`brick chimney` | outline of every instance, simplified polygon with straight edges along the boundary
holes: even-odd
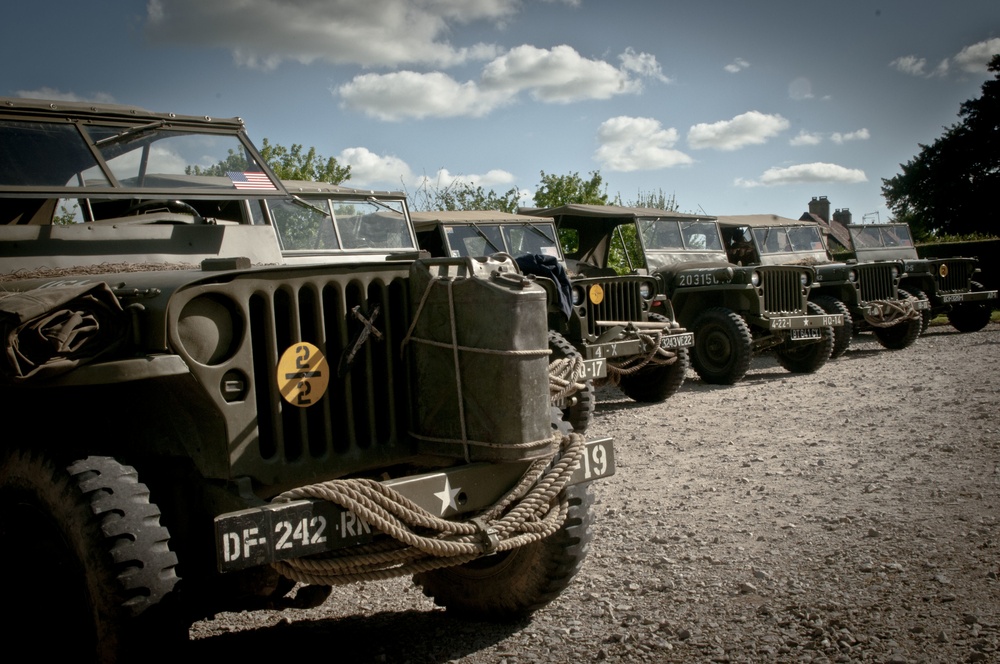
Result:
[[[809,204],[809,213],[819,217],[825,222],[829,223],[830,219],[830,202],[826,196],[822,196],[818,197],[813,197]]]
[[[846,226],[852,223],[852,214],[848,208],[844,208],[835,210],[832,220]]]

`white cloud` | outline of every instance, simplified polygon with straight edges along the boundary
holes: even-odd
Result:
[[[943,60],[932,70],[927,70],[927,62],[925,58],[921,58],[913,55],[909,55],[898,58],[889,63],[891,67],[902,73],[917,77],[923,77],[927,78],[936,77],[943,77],[949,72],[950,66],[948,58]]]
[[[244,0],[236,2],[193,0],[148,0],[145,33],[155,42],[230,48],[238,65],[272,70],[286,60],[307,64],[317,61],[368,66],[395,66],[418,63],[439,66],[452,66],[471,60],[493,58],[499,50],[496,46],[482,43],[464,47],[455,47],[446,40],[455,25],[477,21],[490,21],[501,24],[519,11],[519,0],[381,0],[362,2],[351,0]]]
[[[750,67],[750,63],[742,58],[737,58],[732,62],[724,66],[724,70],[732,74],[738,73]]]
[[[856,183],[867,182],[867,178],[863,170],[857,169],[850,169],[834,164],[819,162],[805,164],[800,164],[782,168],[774,167],[767,170],[757,180],[736,179],[735,184],[742,187],[775,186],[794,184],[840,183],[852,184]]]
[[[793,80],[789,85],[789,97],[794,100],[798,101],[810,99],[814,97],[811,86],[811,82],[808,78],[800,77]]]
[[[696,149],[711,148],[724,151],[732,151],[751,145],[763,144],[770,138],[790,127],[790,122],[780,115],[761,113],[757,111],[751,111],[735,117],[731,120],[712,123],[703,123],[692,126],[688,131],[687,140],[691,148]]]
[[[351,147],[343,150],[337,157],[337,161],[342,165],[349,165],[351,169],[351,178],[347,184],[351,186],[370,186],[381,183],[406,184],[414,183],[415,179],[412,171],[406,162],[392,155],[380,156],[363,147]]]
[[[993,38],[972,45],[964,48],[953,58],[956,65],[963,71],[971,73],[988,72],[987,66],[993,55],[1000,54],[1000,38]]]
[[[344,107],[389,121],[411,118],[471,116],[478,117],[485,115],[497,107],[513,100],[509,95],[498,92],[483,91],[475,82],[460,83],[446,74],[438,72],[420,73],[409,71],[402,71],[386,74],[363,74],[336,89],[336,93],[341,99]]]
[[[664,129],[658,120],[649,118],[620,116],[609,119],[602,123],[598,131],[598,140],[600,144],[594,155],[602,168],[611,171],[627,172],[639,170],[651,170],[689,164],[693,161],[688,155],[673,148],[678,139],[678,132],[675,128]]]
[[[637,53],[630,47],[618,57],[622,64],[622,69],[626,71],[632,72],[640,76],[652,78],[668,84],[671,80],[663,74],[661,66],[657,61],[654,55],[646,53]]]
[[[584,58],[569,46],[558,46],[551,49],[542,49],[522,44],[485,65],[479,81],[460,82],[441,72],[422,73],[403,71],[386,74],[363,74],[337,88],[334,93],[341,98],[344,107],[385,120],[400,120],[406,118],[449,117],[481,117],[500,106],[515,102],[520,93],[527,92],[537,100],[548,103],[566,103],[587,99],[606,99],[614,95],[640,92],[642,85],[641,80],[603,61]],[[634,65],[639,62],[647,76],[657,76],[658,68],[653,57],[632,53],[627,59]]]
[[[845,133],[836,132],[831,134],[830,138],[834,143],[841,144],[845,142],[864,140],[868,140],[870,138],[870,134],[866,127],[853,132]]]
[[[798,135],[793,138],[789,141],[790,145],[795,147],[816,145],[820,144],[823,140],[822,134],[810,132],[806,132],[805,130],[801,130]]]
[[[116,103],[112,95],[105,93],[99,92],[83,95],[71,92],[62,92],[56,89],[48,87],[42,87],[34,90],[19,90],[15,91],[15,96],[22,98],[41,99],[57,101],[111,103]]]
[[[547,49],[542,49],[529,45],[521,45],[488,63],[483,69],[481,86],[484,90],[503,91],[513,94],[523,90],[530,90],[531,95],[540,101],[565,103],[586,99],[607,99],[617,94],[641,91],[641,82],[629,76],[627,71],[621,70],[604,61],[586,59],[570,46],[562,45]]]
[[[432,176],[420,176],[416,181],[416,185],[427,183],[438,188],[446,188],[456,184],[465,184],[478,187],[479,186],[489,189],[498,185],[511,185],[514,181],[514,175],[502,169],[492,169],[483,175],[471,174],[453,174],[447,169],[441,168]]]

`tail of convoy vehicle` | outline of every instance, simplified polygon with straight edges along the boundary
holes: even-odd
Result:
[[[0,560],[11,573],[4,592],[14,610],[5,617],[8,648],[45,660],[112,662],[161,657],[167,643],[185,638],[190,622],[219,611],[319,605],[333,585],[409,574],[436,602],[462,614],[501,621],[525,616],[559,595],[580,567],[592,533],[589,481],[615,472],[613,442],[571,434],[550,406],[546,292],[502,260],[419,259],[403,195],[342,190],[324,207],[292,197],[249,142],[241,120],[154,113],[137,108],[3,98],[0,105],[0,323],[5,346],[0,363],[0,393],[9,433],[0,444]]]
[[[843,315],[845,323],[835,329],[834,345],[831,358],[841,357],[849,347],[854,331],[870,330],[884,348],[896,350],[906,348],[913,344],[921,332],[921,311],[929,309],[929,302],[924,298],[915,297],[899,287],[905,277],[903,260],[857,261],[841,262],[832,260],[819,225],[814,223],[768,215],[739,215],[718,217],[729,259],[744,266],[765,265],[809,265],[816,270],[816,279],[810,290],[809,299],[828,313]]]
[[[467,257],[498,255],[513,256],[522,272],[532,275],[548,294],[547,322],[553,355],[561,360],[577,356],[582,360],[567,379],[581,383],[581,389],[569,395],[563,409],[577,430],[584,430],[594,408],[593,385],[609,380],[615,382],[625,394],[636,401],[657,403],[665,400],[681,389],[688,365],[688,349],[693,343],[693,335],[676,323],[669,305],[652,310],[657,299],[654,280],[647,276],[619,275],[612,270],[597,275],[566,266],[552,219],[487,210],[482,211],[436,211],[412,213],[419,244],[434,256]]]
[[[658,290],[671,303],[679,323],[694,333],[693,368],[706,383],[732,384],[740,380],[748,370],[752,355],[770,349],[784,368],[793,372],[814,372],[824,365],[831,354],[835,327],[843,325],[843,314],[825,312],[808,298],[816,273],[811,266],[772,265],[749,267],[732,264],[726,256],[716,218],[647,208],[574,204],[530,212],[555,219],[567,260],[583,269],[606,269],[611,266],[612,251],[618,251],[631,273],[654,276]]]
[[[977,258],[962,257],[919,259],[908,225],[903,223],[849,224],[848,229],[857,261],[875,261],[896,260],[902,262],[904,274],[900,286],[919,299],[928,299],[930,306],[921,312],[923,319],[922,330],[926,330],[929,321],[937,315],[946,314],[950,323],[960,332],[972,332],[980,330],[988,324],[997,301],[997,290],[988,290],[974,278],[980,271]]]

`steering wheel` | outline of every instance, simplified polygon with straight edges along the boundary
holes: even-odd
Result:
[[[146,210],[158,208],[165,208],[171,212],[190,215],[192,218],[190,222],[186,222],[175,220],[161,222],[164,223],[186,223],[201,224],[206,223],[205,218],[190,204],[180,200],[153,199],[134,204],[125,212],[129,216],[136,216],[141,214]]]

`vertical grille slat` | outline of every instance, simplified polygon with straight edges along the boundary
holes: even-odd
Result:
[[[800,279],[800,271],[792,269],[768,269],[760,268],[764,297],[764,310],[769,314],[798,314],[805,313],[803,289]]]
[[[939,291],[948,292],[964,292],[970,290],[971,266],[968,261],[956,260],[947,260],[939,262],[935,267],[935,277]],[[946,276],[941,275],[941,265],[946,266]]]
[[[888,264],[860,265],[856,268],[859,282],[862,301],[867,302],[879,300],[897,300],[897,290],[895,281],[892,275],[892,264]]]
[[[590,282],[591,286],[598,285],[604,290],[604,298],[600,303],[594,304],[589,297],[587,301],[588,333],[598,335],[603,331],[598,329],[596,321],[618,321],[623,322],[643,320],[643,302],[640,293],[640,280],[621,277],[614,280]]]

